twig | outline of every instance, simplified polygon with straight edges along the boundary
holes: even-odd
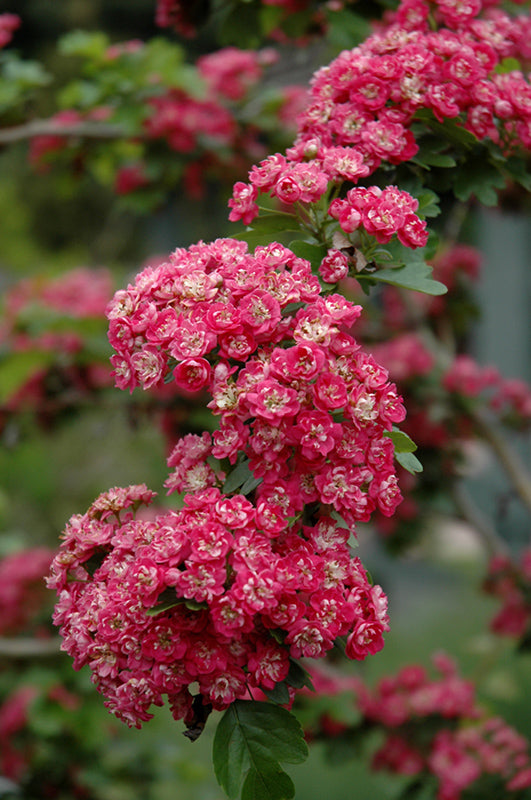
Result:
[[[6,638],[0,637],[0,658],[25,658],[57,656],[61,652],[60,647],[61,641],[60,637],[56,637],[44,639],[28,638]]]
[[[451,484],[451,495],[457,509],[463,520],[471,525],[481,539],[490,558],[496,555],[509,555],[509,549],[506,543],[499,535],[494,527],[486,516],[481,511],[472,499],[461,482],[456,481]]]
[[[478,430],[484,439],[491,447],[512,483],[521,501],[531,513],[531,476],[519,456],[503,437],[481,409],[471,411],[472,418]]]
[[[93,121],[84,121],[67,125],[59,123],[52,119],[36,119],[21,125],[0,129],[0,146],[26,140],[39,136],[58,136],[64,138],[76,136],[80,137],[100,139],[111,139],[122,138],[128,134],[119,126]]]

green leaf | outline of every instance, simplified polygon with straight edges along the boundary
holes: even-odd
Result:
[[[477,145],[477,138],[463,127],[458,120],[446,118],[442,123],[438,121],[432,111],[428,109],[419,109],[415,115],[415,119],[419,120],[433,132],[438,135],[438,139],[457,145],[461,148],[470,149]]]
[[[19,59],[15,56],[6,61],[3,71],[3,76],[8,83],[13,83],[21,91],[35,88],[45,86],[50,83],[51,79],[50,75],[46,72],[39,62]]]
[[[254,476],[250,476],[241,487],[240,493],[245,496],[251,493],[255,488],[263,482],[263,478],[255,478]]]
[[[216,777],[221,787],[232,800],[237,798],[242,787],[241,800],[285,800],[294,796],[294,788],[290,778],[280,767],[280,762],[301,763],[307,758],[308,751],[299,722],[290,712],[280,706],[262,702],[237,700],[226,710],[218,725],[213,742],[213,760]]]
[[[251,769],[247,774],[244,783],[241,796],[242,800],[275,800],[293,798],[295,793],[295,789],[291,779],[278,765],[277,767],[265,768],[260,771]]]
[[[504,188],[506,184],[506,180],[496,167],[483,156],[467,161],[457,172],[453,186],[455,196],[464,203],[473,195],[483,204],[487,206],[495,206],[498,202],[498,194],[496,190]]]
[[[438,196],[434,191],[426,190],[417,196],[418,202],[419,202],[418,213],[421,217],[437,217],[440,213],[439,200]]]
[[[289,693],[288,687],[285,681],[276,684],[272,690],[261,689],[264,693],[272,702],[284,705],[288,703],[290,698]]]
[[[352,526],[350,526],[340,514],[334,509],[329,515],[338,523],[339,527],[346,529],[350,531]]]
[[[409,436],[403,432],[395,428],[394,430],[386,432],[384,435],[391,439],[394,445],[395,453],[411,453],[417,450],[417,446]]]
[[[371,33],[371,26],[366,18],[353,12],[351,5],[350,7],[340,10],[336,10],[328,7],[324,3],[323,10],[327,19],[328,26],[327,35],[327,39],[333,46],[336,52],[346,49],[350,50],[365,40]]]
[[[286,683],[294,688],[299,689],[305,686],[311,690],[315,691],[310,674],[296,661],[290,658],[290,665],[287,677],[286,678]]]
[[[316,271],[320,265],[323,259],[327,254],[328,250],[325,245],[311,243],[301,240],[293,240],[288,246],[298,257],[303,258],[310,262],[314,271]]]
[[[255,6],[248,3],[229,4],[228,13],[224,12],[223,17],[217,21],[217,34],[220,44],[224,46],[235,45],[241,48],[254,50],[260,46],[261,40],[259,9]]]
[[[64,35],[60,40],[58,45],[58,49],[61,54],[71,56],[78,56],[92,59],[97,58],[101,58],[106,52],[109,45],[109,40],[106,34],[99,32],[92,32],[77,30]]]
[[[245,460],[236,465],[225,481],[223,488],[224,493],[228,494],[243,486],[250,480],[255,480],[253,475],[249,467],[249,461]]]
[[[451,155],[434,152],[424,152],[421,151],[411,160],[415,163],[428,169],[429,170],[431,166],[443,168],[451,168],[456,166],[456,160]]]
[[[420,261],[412,261],[402,266],[394,268],[380,269],[373,273],[365,275],[361,273],[356,277],[360,281],[367,280],[387,283],[396,286],[418,291],[435,296],[442,295],[447,293],[447,287],[440,282],[436,281],[431,278],[432,269],[426,262]]]
[[[522,158],[511,156],[503,160],[505,161],[499,168],[504,172],[513,180],[519,183],[529,192],[531,192],[531,174],[528,168],[528,163]]]
[[[291,230],[298,230],[298,225],[297,218],[292,214],[278,212],[280,213],[270,213],[257,217],[252,224],[251,229],[256,232],[261,232],[270,233]]]
[[[505,57],[502,61],[498,63],[494,71],[499,74],[509,73],[515,71],[520,71],[522,67],[521,63],[517,59],[513,57]]]
[[[420,461],[413,453],[409,452],[401,452],[394,454],[396,459],[401,466],[409,472],[413,474],[423,471],[423,467]]]

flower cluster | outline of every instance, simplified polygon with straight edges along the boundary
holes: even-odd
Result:
[[[11,635],[18,632],[35,618],[42,607],[45,590],[43,577],[48,571],[54,554],[49,548],[39,547],[22,551],[6,556],[0,560],[0,635]]]
[[[350,557],[347,542],[350,533],[325,515],[312,525],[281,525],[265,503],[254,505],[242,495],[228,496],[213,488],[185,496],[183,508],[147,519],[135,518],[134,510],[153,501],[153,494],[144,485],[110,490],[98,498],[84,515],[73,516],[65,530],[63,545],[53,563],[48,585],[59,593],[54,620],[61,628],[63,647],[74,659],[74,668],[89,664],[96,687],[105,695],[108,708],[125,722],[138,727],[151,716],[150,707],[168,701],[174,717],[191,725],[198,711],[189,687],[197,682],[202,705],[222,710],[252,689],[270,689],[289,678],[291,659],[324,656],[338,637],[347,636],[346,651],[351,658],[361,659],[383,646],[382,632],[388,628],[385,596],[379,586],[371,586],[359,559]]]
[[[522,554],[518,564],[505,556],[497,555],[491,559],[488,574],[483,585],[484,591],[495,597],[503,604],[491,622],[491,628],[495,633],[524,641],[528,639],[531,632],[531,605],[529,600],[531,583],[531,550],[526,550]]]
[[[396,675],[383,677],[374,689],[370,689],[358,678],[335,680],[333,675],[316,670],[312,677],[315,686],[330,694],[349,692],[355,696],[355,703],[362,715],[360,726],[380,729],[386,738],[373,755],[372,767],[415,778],[417,783],[435,778],[437,782],[437,800],[459,800],[469,788],[481,792],[482,780],[486,780],[489,787],[482,796],[517,797],[519,791],[531,786],[531,761],[526,740],[500,718],[486,715],[477,703],[473,684],[459,676],[453,662],[442,653],[433,658],[439,676],[433,680],[421,665],[404,666]],[[323,714],[309,732],[312,737],[349,736],[349,723],[338,719],[331,711]]]
[[[364,352],[348,332],[362,310],[338,295],[323,296],[309,263],[278,243],[256,248],[252,256],[244,243],[227,239],[175,251],[167,262],[143,271],[126,290],[118,291],[108,309],[110,341],[117,353],[111,358],[118,388],[158,387],[173,379],[179,389],[193,392],[202,389],[213,395],[208,407],[221,418],[212,449],[204,454],[235,464],[245,454],[251,474],[262,481],[256,493],[282,507],[287,517],[299,513],[305,505],[317,502],[332,506],[349,524],[368,519],[375,508],[390,516],[401,499],[393,466],[393,446],[386,433],[405,418],[405,409],[385,370]],[[181,450],[174,460],[179,470],[173,485],[180,491],[191,488],[178,477],[191,466],[213,486],[210,468],[184,463]]]
[[[482,367],[467,355],[459,355],[454,360],[443,376],[443,386],[448,391],[469,398],[482,398],[488,405],[504,422],[521,427],[528,426],[531,421],[531,388],[524,381],[517,379],[506,379],[501,376],[496,368],[490,366]]]
[[[419,202],[408,193],[390,185],[382,190],[375,186],[368,188],[354,188],[348,191],[345,199],[336,199],[331,203],[328,214],[339,221],[341,229],[347,233],[352,233],[361,227],[380,243],[388,243],[395,234],[400,242],[407,247],[412,249],[425,246],[428,238],[425,221],[421,221],[415,213]]]
[[[370,586],[360,560],[351,556],[348,541],[357,520],[368,520],[375,509],[391,516],[401,499],[394,463],[394,446],[387,433],[406,416],[402,403],[387,374],[348,332],[362,309],[336,294],[323,295],[310,263],[277,242],[249,253],[246,244],[229,238],[176,250],[167,261],[146,267],[126,290],[118,291],[107,309],[115,378],[119,388],[159,389],[172,381],[179,391],[206,391],[220,426],[213,433],[187,434],[170,452],[167,491],[185,494],[183,509],[136,520],[133,509],[153,499],[144,485],[102,494],[85,515],[73,517],[65,532],[65,542],[53,565],[50,586],[60,592],[55,617],[76,667],[88,664],[110,708],[128,724],[138,725],[150,716],[149,708],[167,696],[175,717],[191,725],[198,709],[188,687],[197,680],[201,703],[221,710],[250,689],[270,689],[289,678],[290,659],[323,657],[342,636],[347,657],[359,660],[381,649],[388,624],[385,596],[379,586]]]
[[[431,4],[425,0],[403,0],[397,11],[362,44],[350,51],[344,51],[331,63],[317,71],[312,79],[309,104],[298,116],[298,137],[286,155],[274,154],[250,171],[248,184],[236,183],[231,201],[230,220],[242,219],[246,225],[258,214],[256,200],[259,193],[269,192],[284,202],[315,202],[325,191],[320,188],[330,181],[355,183],[372,174],[383,164],[397,165],[415,158],[422,142],[413,126],[420,113],[431,115],[439,122],[452,120],[480,141],[489,139],[507,153],[531,146],[531,87],[522,71],[498,74],[497,68],[504,59],[528,59],[531,55],[529,45],[530,22],[527,16],[512,18],[499,9],[480,2],[458,5],[439,0]]]

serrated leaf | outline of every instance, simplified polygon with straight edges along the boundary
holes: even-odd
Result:
[[[467,201],[471,196],[475,196],[481,203],[487,206],[495,206],[498,202],[498,194],[496,190],[504,188],[507,180],[500,173],[497,168],[490,163],[484,158],[475,158],[462,166],[457,172],[453,186],[455,196],[463,202]]]
[[[409,436],[400,430],[396,429],[397,430],[387,431],[384,435],[391,439],[394,445],[395,453],[411,453],[417,450],[417,446]]]
[[[284,705],[288,703],[290,698],[288,688],[286,683],[283,681],[276,684],[274,688],[270,690],[261,688],[264,693],[272,702]]]
[[[242,785],[242,800],[285,800],[295,795],[292,781],[280,767],[280,763],[302,763],[307,757],[308,751],[299,722],[292,714],[282,707],[268,703],[237,700],[226,710],[217,727],[213,745],[213,761],[216,777],[220,785],[232,800],[238,797]]]
[[[423,467],[420,461],[414,454],[409,452],[403,453],[396,453],[395,457],[399,464],[405,469],[412,474],[418,473],[423,471]]]
[[[504,160],[500,167],[511,179],[519,183],[528,191],[531,192],[531,174],[528,168],[528,164],[524,159],[514,156],[510,156]]]
[[[438,216],[440,213],[440,208],[438,204],[439,198],[437,194],[429,190],[426,190],[417,196],[419,204],[418,209],[418,214],[423,217],[428,217],[432,218]]]
[[[305,686],[311,690],[315,691],[310,675],[299,663],[292,659],[290,659],[290,665],[287,677],[286,678],[286,683],[294,688],[299,689]]]
[[[467,149],[471,149],[477,145],[477,138],[463,127],[458,121],[448,118],[441,122],[438,121],[433,113],[430,109],[419,109],[415,115],[415,119],[419,120],[438,136],[441,140],[458,145]]]
[[[291,779],[283,769],[278,767],[266,770],[258,771],[251,769],[247,774],[242,789],[241,800],[280,800],[278,799],[287,800],[294,797],[295,793],[295,788]]]
[[[369,275],[365,275],[361,273],[356,277],[360,281],[367,280],[387,283],[392,285],[409,289],[435,296],[442,295],[447,293],[447,287],[442,283],[431,278],[432,269],[426,262],[420,261],[413,261],[400,267],[377,270]]]

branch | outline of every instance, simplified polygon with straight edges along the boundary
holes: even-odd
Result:
[[[495,453],[520,498],[531,514],[531,476],[518,454],[514,451],[481,409],[477,409],[471,412],[472,418],[479,432]]]
[[[60,637],[56,637],[44,639],[28,638],[6,638],[0,637],[0,658],[29,658],[47,656],[55,656],[60,654],[60,647],[61,641]]]
[[[451,486],[451,494],[456,508],[464,521],[471,525],[481,539],[490,558],[496,555],[509,555],[509,549],[506,543],[499,535],[488,519],[481,511],[472,499],[461,482],[454,481]]]
[[[40,136],[58,136],[64,138],[73,136],[100,139],[115,139],[127,136],[126,131],[118,126],[105,123],[90,121],[84,121],[67,125],[59,123],[52,119],[36,119],[21,125],[8,128],[0,129],[0,145],[6,145]]]

